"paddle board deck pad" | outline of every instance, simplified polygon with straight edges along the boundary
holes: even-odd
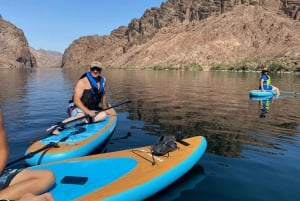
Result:
[[[61,161],[30,167],[28,169],[39,170],[52,170],[55,174],[56,180],[54,186],[49,190],[56,200],[62,200],[66,201],[70,200],[83,201],[113,201],[128,200],[132,201],[139,200],[143,200],[150,197],[170,185],[190,170],[199,160],[205,152],[207,145],[206,139],[201,136],[188,138],[183,140],[184,143],[177,142],[178,149],[163,156],[156,156],[152,155],[151,146],[144,147],[125,150],[88,156]]]
[[[49,146],[49,148],[34,154],[32,157],[26,159],[25,162],[30,166],[62,160],[74,158],[88,155],[96,149],[104,148],[107,143],[112,135],[116,127],[117,123],[117,115],[115,110],[112,108],[108,110],[110,115],[107,115],[106,119],[100,122],[90,124],[86,124],[67,129],[62,130],[59,135],[52,135],[46,138],[40,140],[32,144],[26,151],[25,155],[40,149],[53,143],[57,144],[59,147]]]
[[[272,96],[276,95],[276,91],[270,90],[260,91],[262,90],[252,90],[249,92],[249,96],[252,97],[274,97]]]

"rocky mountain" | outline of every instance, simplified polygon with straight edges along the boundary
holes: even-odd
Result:
[[[280,62],[290,66],[300,66],[300,0],[168,0],[159,7],[146,10],[140,19],[132,19],[128,26],[122,26],[112,31],[110,35],[104,36],[95,35],[91,36],[84,36],[76,40],[65,50],[62,63],[63,67],[86,67],[93,60],[98,60],[108,67],[137,68],[150,68],[154,66],[170,66],[179,69],[187,65],[200,65],[207,69],[216,64],[230,64],[238,62],[254,62],[258,64],[270,61]]]
[[[37,50],[33,48],[30,48],[30,51],[32,54],[36,59],[37,67],[61,67],[62,63],[62,57],[64,55],[59,52],[47,50],[41,49]]]
[[[26,38],[22,30],[18,28],[9,22],[4,20],[0,15],[0,67],[3,68],[29,68],[36,67],[36,62],[35,57],[31,54],[29,46]]]

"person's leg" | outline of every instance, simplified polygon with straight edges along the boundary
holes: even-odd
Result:
[[[27,194],[24,195],[24,197],[23,195],[21,199],[20,199],[16,201],[54,201],[54,200],[53,196],[49,193],[45,193],[41,195],[39,195],[37,196],[30,193]]]
[[[279,96],[280,96],[280,93],[279,88],[276,87],[272,85],[272,90],[275,90],[276,91],[276,95]]]
[[[66,128],[76,126],[78,124],[84,123],[88,123],[88,120],[85,118],[80,120],[80,122],[74,121],[76,122],[71,123],[68,125],[67,123],[79,118],[83,117],[84,116],[86,115],[82,112],[78,112],[73,114],[75,115],[70,117],[69,117],[63,120],[62,123],[64,123]],[[59,128],[56,129],[51,133],[56,135],[60,134]],[[48,130],[52,128],[54,127],[52,127],[48,129],[46,130]],[[73,110],[75,111],[76,110],[77,112],[77,109]],[[56,126],[55,124],[54,126]]]
[[[103,112],[99,112],[93,119],[93,122],[97,122],[105,120],[107,116],[107,114],[104,110]]]
[[[69,126],[67,123],[79,118],[80,118],[86,115],[80,109],[76,108],[73,111],[72,116],[62,121],[62,123],[66,124],[65,128],[76,126],[76,124],[87,123],[89,123],[88,117],[83,119],[79,122],[70,123]],[[99,112],[93,119],[93,122],[97,122],[105,120],[107,114],[104,110],[103,112]],[[60,133],[58,128],[51,133],[58,135]],[[48,130],[51,129],[50,127]]]
[[[79,112],[77,113],[73,116],[70,117],[62,121],[62,123],[67,123],[75,119],[77,119],[86,115],[82,112]]]
[[[14,200],[20,199],[23,195],[27,193],[31,193],[36,195],[44,192],[48,190],[53,184],[55,180],[55,176],[54,175],[51,171],[45,170],[23,170],[13,178],[8,187],[4,189],[0,192],[0,198],[4,198]]]

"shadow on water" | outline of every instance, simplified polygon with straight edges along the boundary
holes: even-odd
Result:
[[[152,200],[159,201],[174,200],[182,196],[183,193],[186,192],[194,190],[196,186],[202,182],[205,178],[205,174],[204,169],[201,165],[197,164],[195,166],[182,177],[172,184],[169,187],[146,200],[148,201]]]

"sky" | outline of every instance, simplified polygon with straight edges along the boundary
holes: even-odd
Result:
[[[0,0],[0,13],[3,19],[13,24],[24,32],[30,47],[32,47],[37,50],[40,49],[56,51],[63,53],[66,48],[75,40],[83,36],[96,35],[110,35],[111,31],[121,26],[127,26],[133,18],[141,18],[146,10],[155,7],[160,7],[161,3],[167,0],[25,0]]]

